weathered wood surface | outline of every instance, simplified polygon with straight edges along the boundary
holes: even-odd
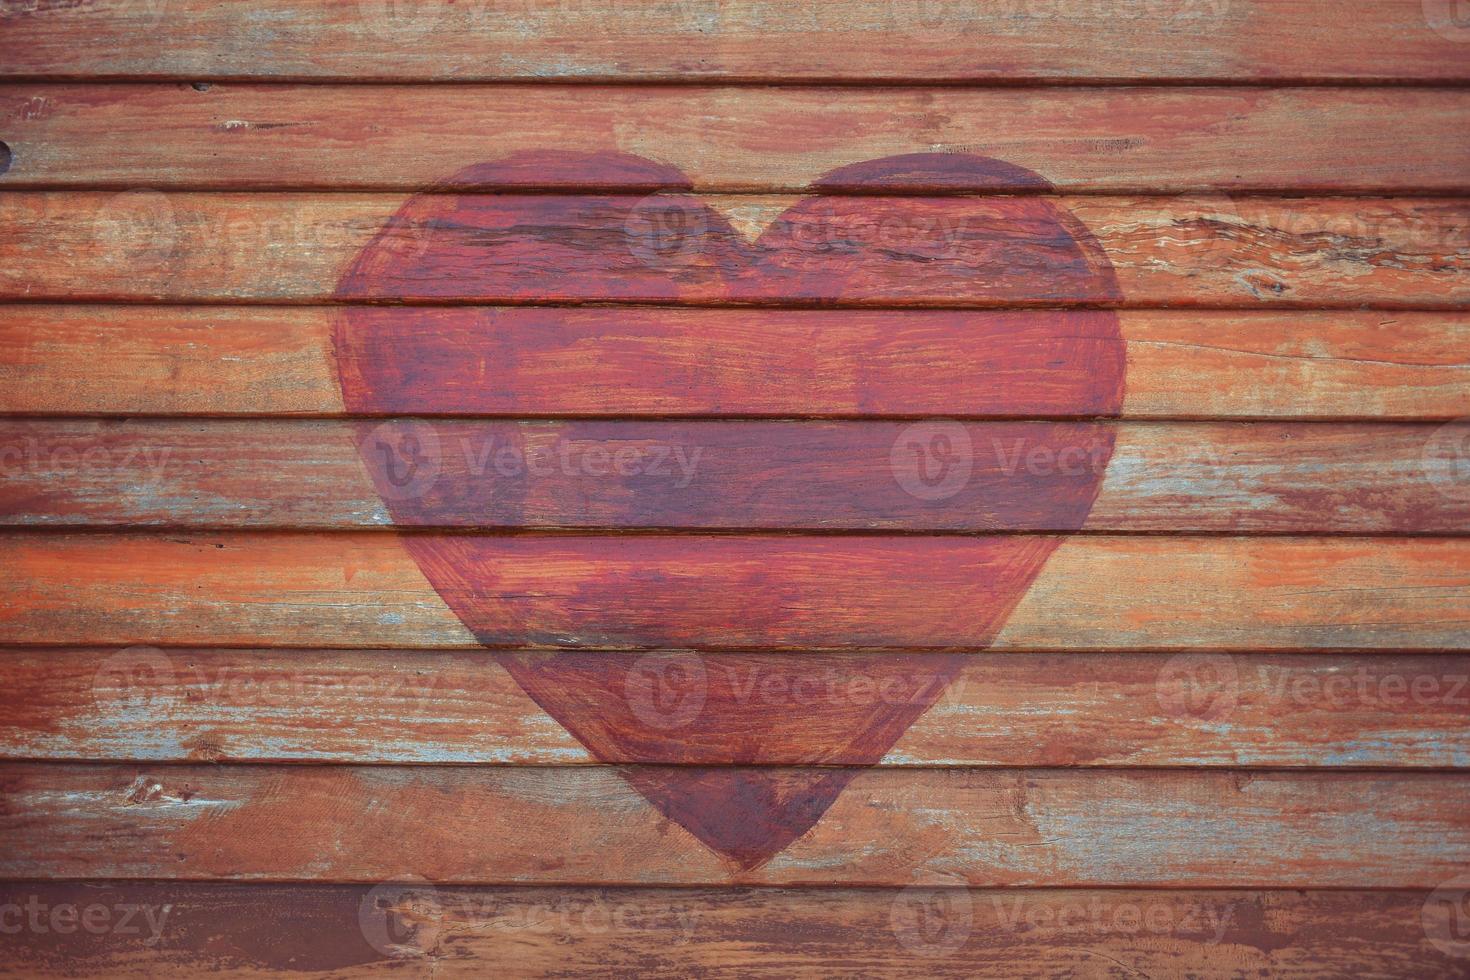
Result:
[[[1470,24],[1451,0],[769,4],[738,0],[626,3],[0,0],[0,414],[0,482],[0,882],[0,908],[0,975],[423,975],[542,974],[1462,976],[1470,832],[1470,512],[1462,419],[1470,414]],[[142,931],[88,925],[143,904]]]
[[[663,535],[482,535],[353,533],[37,534],[0,535],[7,561],[0,568],[0,587],[13,598],[0,613],[0,642],[15,644],[130,644],[347,647],[576,646],[974,647],[992,638],[997,649],[1470,649],[1470,541],[1458,539],[1366,539],[1081,536],[1063,540],[997,634],[1019,580],[997,578],[1046,553],[1044,537],[834,537]],[[409,548],[429,561],[461,559],[466,574],[494,573],[494,586],[430,585]],[[479,626],[479,640],[446,605],[447,598]]]
[[[401,414],[899,416],[979,417],[1053,413],[1060,407],[1035,387],[975,380],[996,375],[989,345],[1010,337],[1054,344],[1070,333],[1069,321],[1033,311],[972,314],[960,319],[929,311],[777,311],[622,307],[590,309],[428,309],[417,312],[417,346],[463,346],[465,373],[403,393],[388,409]],[[1470,414],[1470,319],[1456,313],[1124,311],[1118,313],[1128,366],[1121,415],[1128,418],[1294,418],[1453,419]],[[0,411],[31,414],[344,415],[332,348],[333,309],[35,306],[10,306],[0,318]],[[494,384],[481,382],[478,361],[493,355]],[[562,347],[545,343],[552,334],[564,338]]]
[[[468,421],[411,419],[358,421],[0,421],[0,526],[99,526],[354,528],[386,525],[456,528],[603,528],[1024,531],[1445,534],[1470,533],[1470,483],[1456,478],[1454,448],[1436,453],[1444,432],[1439,424],[768,421]],[[384,452],[397,468],[418,467],[391,512],[368,473]]]
[[[367,885],[168,882],[13,882],[0,886],[0,907],[19,906],[27,942],[8,945],[0,975],[34,977],[101,975],[124,978],[207,972],[242,977],[483,976],[486,971],[513,976],[672,977],[737,972],[744,976],[825,978],[838,975],[1028,978],[1114,975],[1220,977],[1263,975],[1299,979],[1354,975],[1411,980],[1459,975],[1463,964],[1453,930],[1451,897],[1409,891],[1009,890],[915,887],[904,889],[699,889],[435,886],[423,881]],[[65,932],[73,914],[93,928]]]
[[[643,654],[164,649],[139,647],[124,649],[14,649],[0,653],[6,684],[0,698],[0,758],[107,761],[442,763],[529,765],[709,761],[711,746],[724,746],[725,761],[753,765],[857,765],[867,759],[826,725],[839,701],[867,705],[943,692],[881,759],[880,766],[1028,766],[1470,768],[1470,659],[1458,655],[1028,654]],[[601,761],[531,699],[501,664],[504,658],[565,666],[565,677],[651,673],[681,660],[694,664],[679,692],[703,699],[687,720],[678,756],[604,741],[612,751]],[[776,713],[786,720],[759,742],[712,727],[718,701],[738,703],[746,713]]]
[[[677,884],[720,883],[910,885],[926,873],[970,885],[1433,888],[1460,873],[1470,856],[1470,782],[1455,774],[1113,770],[1084,773],[1064,770],[869,769],[852,771],[845,790],[812,829],[759,869],[738,871],[652,808],[624,777],[657,776],[645,769],[588,767],[113,766],[10,763],[0,766],[5,798],[0,821],[8,846],[0,857],[0,874],[14,878],[150,878],[377,882],[409,874],[442,883]],[[722,814],[712,807],[703,818],[718,825]],[[794,781],[808,771],[783,770]]]
[[[372,242],[372,261],[397,261],[351,293],[358,300],[468,303],[643,302],[976,307],[1086,305],[1130,306],[1470,308],[1470,202],[1462,199],[1302,199],[1082,198],[826,197],[546,196],[447,195],[414,199],[418,224],[403,217],[384,227],[404,203],[398,195],[38,192],[0,195],[0,298],[13,300],[318,302],[338,298],[339,280]],[[1071,216],[1091,230],[1116,275],[1099,275],[1095,259],[1060,266],[1053,217],[1030,227],[1016,209]],[[741,222],[774,222],[753,246],[730,224],[726,212]]]
[[[245,7],[194,0],[96,0],[84,3],[10,0],[0,9],[10,41],[0,53],[0,73],[23,76],[437,80],[561,79],[584,80],[1061,80],[1465,80],[1470,74],[1462,48],[1466,29],[1453,4],[1412,0],[1225,0],[991,3],[837,0],[814,4],[711,0],[672,4],[649,0],[627,0],[614,6],[581,2],[532,3],[519,0],[341,4],[307,0],[261,0]]]
[[[1157,193],[1206,190],[1463,193],[1470,189],[1470,99],[1462,89],[1351,88],[883,89],[785,89],[573,86],[407,87],[234,86],[41,84],[0,86],[0,133],[13,155],[0,187],[348,188],[417,191],[450,180],[462,188],[646,188],[684,185],[710,192],[800,192],[817,185],[864,187],[822,178],[838,168],[888,156],[940,152],[993,156],[1041,175],[1054,187],[1070,192]],[[591,154],[616,151],[648,158],[675,170],[653,175],[611,165],[569,176],[535,164],[464,171],[490,161],[513,162],[546,150]],[[1022,175],[909,174],[887,180],[889,190],[1035,190],[1035,179]]]

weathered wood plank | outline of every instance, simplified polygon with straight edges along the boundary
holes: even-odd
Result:
[[[0,697],[0,758],[119,762],[229,762],[478,763],[541,765],[713,761],[762,765],[863,764],[869,757],[828,734],[826,723],[846,702],[868,705],[943,692],[882,757],[881,766],[1176,766],[1470,768],[1470,658],[1444,655],[1013,654],[1004,656],[844,654],[510,654],[367,651],[138,649],[17,649],[0,654],[6,682]],[[698,710],[680,718],[681,743],[658,746],[604,742],[600,760],[532,700],[501,665],[504,658],[564,667],[568,680],[586,674],[623,679],[682,661],[689,667],[678,693],[700,699]],[[777,712],[786,721],[757,742],[718,729],[715,702],[736,703],[744,714]]]
[[[1037,536],[860,538],[767,536],[403,535],[366,533],[12,534],[0,536],[7,557],[0,583],[12,600],[0,612],[0,642],[15,644],[164,644],[246,646],[469,647],[478,640],[445,602],[458,606],[487,644],[603,647],[762,646],[975,647],[991,640],[997,649],[1470,649],[1470,541],[1455,539],[1296,539],[1075,537],[1062,542],[1007,620],[1004,611],[1053,540]],[[442,583],[442,599],[409,551],[416,549]]]
[[[101,526],[352,528],[389,525],[454,528],[615,528],[972,531],[1051,531],[1470,534],[1470,483],[1456,477],[1457,456],[1435,453],[1445,434],[1438,424],[769,421],[589,422],[405,420],[321,421],[0,421],[0,527]],[[411,485],[375,484],[416,466]]]
[[[193,0],[70,3],[13,0],[2,9],[10,42],[0,54],[0,74],[29,76],[306,79],[343,78],[426,80],[576,79],[867,80],[1093,80],[1464,79],[1470,75],[1461,46],[1466,33],[1451,4],[1403,0],[1244,0],[1167,3],[1145,0],[968,4],[955,2],[832,0],[814,6],[729,0],[539,3],[499,1],[337,4],[308,0],[261,0],[245,8]]]
[[[1195,200],[1184,198],[1027,198],[737,197],[715,198],[608,196],[420,196],[386,229],[402,200],[380,195],[86,193],[44,192],[0,194],[0,298],[25,300],[313,302],[337,298],[461,303],[642,302],[983,307],[1085,305],[1140,306],[1470,308],[1470,203],[1462,199]],[[1083,239],[1059,245],[1056,228],[1077,218],[1097,237],[1101,254]],[[742,221],[775,222],[752,247],[732,228],[724,211]],[[359,265],[344,297],[338,285],[350,265]]]
[[[1170,770],[859,770],[812,830],[759,868],[738,872],[660,814],[618,773],[651,775],[646,770],[601,768],[206,766],[139,767],[10,763],[0,767],[6,802],[0,820],[7,842],[0,873],[10,877],[375,881],[411,875],[442,883],[675,884],[723,883],[909,885],[924,871],[970,885],[1433,888],[1461,872],[1470,855],[1470,780],[1454,773],[1259,773]]]
[[[910,190],[1034,190],[1035,175],[1068,192],[1149,193],[1209,190],[1460,193],[1470,192],[1470,96],[1461,89],[1348,88],[904,89],[793,89],[545,86],[443,87],[273,87],[216,85],[202,92],[185,85],[40,85],[0,87],[0,134],[13,154],[0,186],[235,189],[320,187],[418,191],[451,179],[462,188],[641,187],[688,183],[698,191],[797,192],[832,183],[823,176],[842,167],[891,156],[940,152],[996,157],[1024,169],[1001,175],[907,173],[885,184]],[[615,158],[569,175],[538,165],[467,168],[493,160],[510,162],[545,150],[583,154],[626,153],[657,161],[666,168],[655,176],[627,168]]]
[[[0,975],[51,977],[86,975],[150,979],[166,973],[310,977],[501,974],[512,961],[517,976],[682,977],[736,971],[745,976],[826,977],[847,975],[1031,978],[1102,975],[1115,968],[1142,976],[1266,975],[1299,979],[1352,975],[1418,980],[1459,975],[1465,946],[1452,926],[1454,890],[1441,893],[1312,891],[902,889],[700,889],[434,886],[422,881],[377,885],[168,882],[19,882],[0,885],[0,908],[17,908],[25,942],[9,944]],[[64,932],[73,913],[94,928]]]
[[[975,383],[994,374],[987,346],[1007,338],[1032,338],[1045,347],[1070,335],[1069,321],[1038,312],[994,312],[957,317],[928,311],[811,311],[628,308],[440,309],[417,311],[417,344],[463,347],[464,377],[404,391],[388,410],[399,413],[569,415],[975,416],[1053,413],[1059,406],[1016,384]],[[1454,313],[1126,311],[1118,314],[1129,368],[1121,413],[1124,418],[1216,417],[1454,419],[1470,413],[1470,319]],[[319,308],[160,307],[10,306],[0,318],[0,412],[40,414],[207,415],[344,414],[331,337],[333,311]],[[481,383],[477,364],[493,352],[496,384]]]

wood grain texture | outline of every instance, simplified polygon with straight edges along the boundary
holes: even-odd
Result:
[[[532,3],[515,0],[413,4],[338,4],[307,0],[263,0],[243,9],[196,0],[141,4],[110,0],[72,4],[19,0],[4,7],[10,43],[0,57],[0,74],[31,76],[314,79],[351,78],[455,81],[512,79],[807,80],[1193,80],[1368,79],[1463,80],[1468,76],[1454,7],[1411,0],[1239,0],[1164,4],[1146,0],[973,4],[953,2],[832,0],[819,5],[707,0],[672,5],[651,0],[629,0],[614,7],[584,2]]]
[[[9,560],[0,569],[0,584],[13,599],[0,613],[0,642],[15,644],[129,644],[352,647],[588,646],[971,647],[994,627],[986,562],[1002,560],[993,537],[806,538],[783,536],[392,535],[364,533],[10,534],[0,537]],[[996,649],[1470,649],[1470,543],[1460,539],[1134,538],[1086,536],[1063,541],[994,641]],[[486,617],[477,640],[428,583],[408,549],[420,538],[465,550],[470,567],[495,573],[494,588],[448,594]]]
[[[9,763],[0,766],[5,795],[0,820],[7,842],[0,875],[28,878],[149,878],[376,882],[409,874],[442,883],[910,885],[926,873],[970,885],[1433,888],[1461,872],[1470,852],[1470,782],[1459,774],[1285,773],[1121,770],[1082,773],[1059,770],[861,769],[813,829],[761,868],[739,873],[649,806],[623,777],[647,772],[640,768],[110,766]],[[713,806],[705,818],[717,824],[721,813]]]
[[[390,525],[455,528],[607,528],[1006,531],[1457,534],[1470,532],[1470,493],[1458,493],[1451,464],[1434,453],[1443,432],[1438,424],[767,421],[552,422],[415,420],[376,421],[0,421],[0,526],[100,526],[358,528]],[[416,467],[410,484],[385,486],[392,514],[369,475],[384,453],[395,470]]]
[[[532,975],[1459,976],[1470,973],[1470,514],[1463,423],[1470,407],[1470,25],[1453,0],[1066,0],[788,4],[760,1],[282,0],[0,0],[0,784],[0,975],[482,975],[487,969]]]
[[[1460,199],[1317,199],[1061,198],[1050,205],[1090,228],[1116,275],[1116,286],[1080,269],[1074,277],[1033,277],[1043,267],[1055,273],[1056,244],[1012,213],[1026,198],[735,197],[635,196],[447,196],[444,205],[459,216],[447,223],[428,198],[415,199],[428,215],[420,225],[402,218],[385,227],[403,203],[395,196],[360,195],[38,192],[0,195],[0,220],[11,232],[0,244],[0,299],[26,300],[313,303],[336,298],[340,277],[370,242],[376,256],[399,256],[405,266],[353,295],[363,300],[456,303],[644,302],[967,307],[1088,305],[1131,306],[1470,308],[1470,204]],[[741,221],[774,222],[758,246],[746,244],[724,215],[728,210]],[[660,224],[671,214],[690,214],[695,232]],[[431,248],[434,268],[414,271]],[[839,253],[826,245],[856,235]],[[779,220],[788,208],[801,204],[799,215]]]
[[[1459,945],[1436,946],[1425,929],[1446,927],[1451,906],[1421,892],[1140,890],[848,889],[701,889],[433,886],[423,881],[378,886],[172,882],[12,883],[0,884],[0,908],[19,906],[27,942],[10,946],[0,975],[39,977],[97,975],[124,978],[207,972],[242,977],[483,976],[486,971],[517,976],[684,977],[737,971],[746,976],[823,978],[844,975],[1030,978],[1111,975],[1222,977],[1258,974],[1302,980],[1351,975],[1417,980],[1460,975]],[[93,927],[106,932],[59,933],[49,925],[53,913],[65,925],[69,907],[92,911]]]
[[[408,392],[389,409],[401,414],[861,416],[874,415],[973,417],[1049,412],[1059,407],[1012,385],[974,384],[976,375],[994,367],[978,337],[1059,340],[1068,322],[1030,311],[973,314],[961,321],[930,311],[808,311],[628,308],[472,308],[417,311],[418,344],[464,345],[466,376]],[[1118,314],[1128,362],[1122,416],[1129,418],[1300,418],[1453,419],[1470,413],[1470,320],[1458,313],[1124,311]],[[331,310],[318,308],[35,306],[8,306],[0,320],[0,411],[41,415],[344,415],[333,357]],[[480,358],[494,357],[496,384],[478,383]],[[561,347],[544,342],[553,335],[564,337]]]
[[[553,663],[569,683],[582,675],[632,676],[692,665],[673,703],[679,712],[687,696],[700,699],[693,713],[666,712],[684,746],[678,758],[628,742],[602,742],[609,762],[708,762],[720,751],[725,762],[754,765],[856,765],[867,759],[825,728],[834,703],[867,706],[913,698],[938,685],[945,690],[881,759],[881,766],[1020,766],[1470,768],[1470,659],[1458,655],[1030,654],[641,654],[167,649],[12,649],[0,655],[6,679],[0,727],[0,758],[117,762],[308,762],[420,764],[588,765],[600,761],[526,694],[502,663]],[[786,721],[759,741],[714,724],[717,700],[739,703],[746,714],[776,712]],[[623,686],[625,699],[637,699],[642,688]]]
[[[702,192],[795,192],[836,185],[822,175],[849,165],[886,156],[939,152],[994,156],[1033,172],[1067,192],[1152,193],[1206,190],[1461,193],[1470,192],[1470,97],[1461,89],[1291,88],[961,89],[792,89],[544,86],[434,87],[213,86],[201,92],[187,85],[41,85],[0,86],[0,134],[14,155],[0,187],[317,188],[417,191],[449,181],[461,188],[691,187]],[[516,160],[552,148],[561,152],[635,154],[673,169],[658,177],[615,168],[573,178]],[[911,174],[887,182],[891,191],[1034,190],[1030,179]],[[513,165],[464,172],[492,159]]]

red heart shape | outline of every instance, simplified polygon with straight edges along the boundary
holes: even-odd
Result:
[[[546,153],[474,167],[404,205],[347,271],[336,295],[347,301],[504,302],[685,301],[822,305],[927,303],[937,295],[958,305],[1109,305],[1120,299],[1111,267],[1086,228],[1040,193],[996,197],[880,196],[905,187],[1047,191],[1043,179],[1006,163],[963,155],[913,155],[838,169],[818,183],[826,193],[798,201],[750,244],[722,216],[689,194],[683,174],[636,157]],[[799,673],[770,684],[772,660],[753,655],[569,653],[495,654],[530,696],[603,762],[641,764],[624,775],[659,810],[745,870],[759,865],[811,828],[857,770],[741,768],[793,761],[851,767],[877,764],[955,677],[967,653],[803,656]],[[516,321],[539,331],[509,335],[492,310],[353,306],[337,317],[334,340],[347,410],[364,414],[504,412],[518,401],[486,371],[532,353],[570,350],[581,335],[560,327],[556,310]],[[1114,416],[1122,405],[1123,349],[1115,313],[1097,308],[1051,312],[1044,342],[1009,319],[975,311],[929,313],[939,328],[974,330],[978,386],[990,375],[1025,384],[1009,414],[1004,391],[988,403],[999,414]],[[524,611],[496,593],[496,570],[518,553],[504,538],[413,535],[404,544],[456,615],[487,646],[538,638]],[[467,506],[514,524],[530,492],[524,479],[486,483],[460,469],[438,472],[432,488],[405,486],[396,458],[364,443],[363,458],[397,525],[428,525],[461,522]],[[977,540],[965,558],[988,577],[973,597],[965,636],[977,648],[989,643],[1061,539],[1025,535]],[[621,571],[604,567],[578,586],[589,634],[626,646],[661,640],[658,611],[623,609],[623,578],[651,574],[634,563]],[[707,611],[710,627],[782,613],[747,609],[731,583],[668,576],[663,604]],[[1101,484],[1103,465],[1081,479],[1037,486],[1048,528],[1080,528]],[[806,702],[753,702],[753,691],[794,686],[826,670],[890,694],[873,699],[816,683]],[[1111,430],[1086,422],[1053,425],[1040,440],[1063,448],[1088,435],[1110,456]],[[577,188],[575,195],[493,195],[455,191],[529,176],[546,188]],[[958,502],[1003,512],[1005,488],[979,480]],[[648,523],[650,503],[630,477],[623,496],[628,523]],[[566,432],[595,440],[608,423],[568,423]],[[650,191],[645,197],[586,192],[612,186]],[[796,597],[798,605],[820,604],[822,595]],[[645,370],[659,371],[655,344]]]

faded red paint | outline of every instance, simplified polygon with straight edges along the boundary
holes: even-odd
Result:
[[[1046,197],[886,197],[916,188],[1050,188],[1040,177],[1006,163],[964,155],[909,155],[843,167],[818,182],[824,193],[799,201],[749,243],[715,210],[687,192],[689,181],[671,168],[630,156],[541,153],[473,167],[408,202],[347,270],[338,299],[469,303],[491,296],[534,302],[714,300],[735,303],[839,306],[854,300],[944,295],[956,303],[1111,304],[1122,298],[1108,261],[1085,228]],[[909,696],[874,705],[845,691],[816,692],[798,711],[779,699],[766,703],[710,670],[700,680],[700,710],[676,725],[638,710],[631,689],[667,681],[662,663],[626,654],[499,655],[524,689],[600,759],[646,763],[623,771],[654,806],[742,869],[755,868],[809,830],[856,771],[799,772],[732,767],[762,761],[762,745],[803,741],[815,763],[840,753],[874,765],[944,690],[963,654],[873,656],[873,680]],[[340,312],[334,335],[345,404],[351,412],[386,416],[406,409],[502,411],[522,403],[515,386],[519,358],[572,350],[581,333],[562,329],[556,313],[499,321],[490,313],[356,307]],[[741,624],[760,623],[769,635],[802,635],[800,617],[841,595],[800,595],[757,609],[747,596],[770,593],[757,568],[706,577],[698,567],[739,543],[704,541],[690,566],[655,590],[617,562],[583,562],[586,575],[566,604],[583,623],[575,635],[540,635],[550,645],[654,645],[679,641],[664,614],[687,623],[692,614],[738,637]],[[1013,386],[1015,411],[1086,417],[1116,415],[1122,403],[1124,361],[1116,314],[1105,310],[1056,311],[1045,345],[1006,329],[1006,318],[979,312],[936,313],[936,337],[975,337],[974,387]],[[455,614],[488,646],[537,632],[524,606],[497,586],[497,566],[514,558],[516,543],[505,539],[414,535],[404,543]],[[963,635],[979,647],[991,641],[1061,539],[990,538],[983,551],[915,545],[904,574],[924,575],[924,561],[968,562],[985,580],[965,595]],[[461,471],[442,474],[433,493],[405,494],[392,458],[364,448],[364,459],[397,523],[423,524],[492,492],[495,513],[517,510],[525,486],[487,486]],[[1113,440],[1106,427],[1084,423],[1051,429],[1038,440],[1053,451],[1091,441],[1101,461],[1080,478],[1031,480],[1026,504],[1045,512],[1045,527],[1080,528],[1097,492]],[[652,346],[637,353],[639,371],[671,391],[699,382]],[[540,186],[584,188],[570,196],[453,193],[532,172]],[[672,499],[634,482],[620,505],[646,527]],[[964,488],[977,510],[1014,507],[1015,483],[978,480]],[[901,396],[905,377],[878,369],[859,397],[890,406]],[[585,188],[646,187],[646,196],[585,192]],[[625,603],[630,591],[663,597],[634,610]],[[455,330],[419,330],[424,321],[454,317]],[[938,623],[920,634],[941,638],[957,631]],[[771,386],[802,384],[795,374],[768,378]],[[1007,394],[979,399],[1004,413]],[[972,392],[956,391],[955,405],[976,405]]]

